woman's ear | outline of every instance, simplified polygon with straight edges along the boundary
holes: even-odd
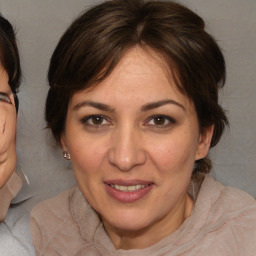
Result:
[[[213,134],[214,129],[214,125],[207,126],[209,127],[204,128],[199,137],[199,138],[195,160],[198,160],[206,157],[209,151],[210,146]]]
[[[68,151],[68,149],[66,139],[65,133],[64,131],[61,135],[60,139],[61,147],[63,151]]]

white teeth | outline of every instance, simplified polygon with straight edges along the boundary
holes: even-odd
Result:
[[[136,187],[137,189],[137,185],[133,186],[129,186],[127,187],[128,189],[128,191],[133,191],[137,190]]]
[[[134,191],[141,189],[142,189],[148,186],[149,185],[137,185],[125,186],[121,185],[111,184],[112,185],[109,185],[117,190],[119,190],[123,192]]]

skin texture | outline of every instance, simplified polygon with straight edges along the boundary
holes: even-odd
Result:
[[[13,94],[11,93],[11,89],[8,83],[8,74],[0,64],[0,92],[4,93],[4,97],[3,94],[0,99],[0,188],[5,184],[12,174],[15,168],[16,162],[16,125],[17,119],[15,106]]]
[[[191,213],[193,204],[187,193],[187,189],[195,161],[207,155],[212,135],[213,127],[204,130],[204,134],[199,133],[197,116],[193,105],[186,96],[180,93],[176,87],[170,72],[161,56],[151,50],[147,51],[136,47],[127,52],[110,76],[93,88],[81,91],[74,94],[69,103],[65,130],[61,138],[62,148],[70,153],[75,176],[82,193],[96,211],[100,214],[105,228],[116,248],[128,249],[145,248],[154,244],[175,231]],[[110,180],[116,180],[134,183],[138,180],[151,184],[151,189],[141,198],[132,202],[121,202],[108,194],[105,183]],[[95,103],[105,104],[103,106]]]

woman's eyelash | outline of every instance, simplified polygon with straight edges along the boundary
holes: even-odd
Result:
[[[0,93],[0,101],[2,101],[6,102],[10,104],[12,104],[12,103],[8,95],[8,94],[1,92]]]

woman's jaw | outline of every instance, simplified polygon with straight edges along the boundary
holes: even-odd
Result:
[[[102,217],[102,219],[106,231],[110,237],[116,249],[121,249],[125,250],[134,249],[143,249],[151,246],[157,243],[163,239],[177,230],[182,224],[191,214],[193,207],[193,202],[191,198],[186,193],[177,204],[176,208],[171,210],[168,215],[164,216],[158,220],[154,220],[151,224],[152,225],[148,224],[143,227],[139,229],[135,229],[127,228],[122,229],[120,224],[115,226],[110,223]],[[171,224],[169,220],[171,216],[172,222]],[[136,220],[136,215],[134,218],[134,223]]]

